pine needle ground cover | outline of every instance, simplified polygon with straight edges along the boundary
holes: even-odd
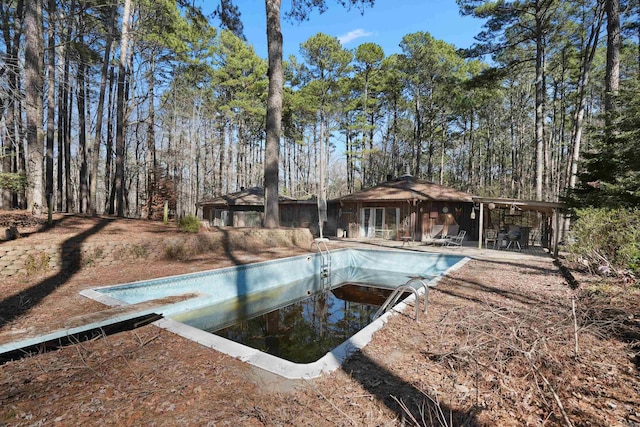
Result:
[[[640,423],[640,376],[638,357],[640,299],[637,290],[611,284],[608,288],[593,282],[591,277],[574,270],[580,288],[572,289],[549,257],[526,257],[512,261],[473,260],[441,282],[430,294],[429,313],[416,324],[412,309],[391,319],[364,350],[347,361],[340,370],[309,382],[291,382],[272,377],[230,357],[149,325],[3,364],[0,368],[0,422],[10,425],[58,424],[63,425],[283,425],[298,426],[443,425],[632,425]],[[103,306],[78,296],[80,288],[189,272],[303,253],[299,247],[257,247],[253,249],[219,250],[184,261],[170,260],[124,264],[118,269],[86,266],[9,322],[3,321],[0,335],[62,322],[69,316],[103,310]],[[1,301],[42,281],[42,276],[23,276],[5,280],[0,287]],[[118,228],[127,233],[126,223]]]

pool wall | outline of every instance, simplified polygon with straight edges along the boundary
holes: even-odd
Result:
[[[277,287],[313,276],[317,276],[316,291],[321,285],[318,274],[322,261],[320,254],[311,254],[238,266],[117,285],[95,288],[80,293],[86,296],[96,297],[96,292],[106,297],[102,301],[109,305],[133,304],[180,294],[190,294],[207,295],[207,303],[224,301],[244,295]],[[375,270],[387,273],[404,273],[408,275],[421,275],[428,276],[440,274],[461,260],[461,256],[361,249],[340,249],[331,252],[333,270],[354,269],[352,268]],[[353,277],[341,277],[345,280],[361,280],[354,275]],[[397,287],[404,283],[393,283],[390,287]]]
[[[164,278],[98,288],[82,291],[82,295],[112,306],[132,304],[175,295],[194,294],[194,298],[171,305],[161,313],[165,318],[156,322],[156,325],[249,363],[253,365],[289,379],[313,378],[338,368],[349,355],[365,346],[371,339],[375,331],[379,330],[393,313],[400,312],[416,297],[412,295],[314,363],[304,364],[293,363],[168,318],[172,315],[251,293],[273,288],[312,276],[318,276],[311,291],[320,290],[322,286],[319,275],[322,260],[319,253],[300,256]],[[347,271],[356,268],[379,271],[381,276],[390,273],[401,273],[403,277],[418,276],[426,277],[430,286],[434,286],[444,274],[460,267],[470,259],[461,256],[375,249],[339,249],[331,252],[332,269]],[[388,284],[391,288],[404,284],[406,280]],[[371,281],[378,275],[373,271]],[[350,280],[348,276],[340,280]]]

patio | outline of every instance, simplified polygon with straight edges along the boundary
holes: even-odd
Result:
[[[402,241],[381,239],[348,238],[336,239],[331,237],[331,242],[335,242],[341,246],[371,246],[385,248],[395,248],[404,250],[435,253],[440,253],[462,255],[475,259],[499,261],[502,260],[514,260],[531,257],[550,257],[549,250],[538,245],[530,245],[519,250],[512,247],[509,250],[488,248],[484,247],[478,249],[478,241],[464,240],[461,246],[428,245],[423,242],[418,242],[410,241],[406,243]]]

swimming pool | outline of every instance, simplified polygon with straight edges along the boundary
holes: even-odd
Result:
[[[172,296],[190,294],[192,298],[162,307],[163,320],[156,321],[156,325],[286,378],[313,378],[338,368],[345,358],[368,343],[373,335],[386,321],[391,312],[386,313],[317,360],[309,363],[294,363],[232,341],[207,331],[233,324],[237,316],[247,317],[256,312],[265,313],[289,300],[303,298],[291,292],[291,284],[305,282],[305,296],[323,291],[323,282],[319,274],[323,261],[320,253],[300,256],[165,278],[90,289],[80,294],[111,306],[133,304]],[[331,282],[333,287],[348,283],[393,289],[407,282],[410,277],[419,276],[431,279],[429,285],[434,285],[440,276],[462,265],[469,259],[461,256],[390,250],[358,249],[339,249],[331,252]],[[231,307],[227,311],[214,309],[224,305]],[[396,310],[402,310],[405,303],[400,303]],[[413,299],[413,294],[406,301]]]

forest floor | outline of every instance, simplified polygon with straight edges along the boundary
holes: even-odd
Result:
[[[477,257],[444,279],[430,293],[429,314],[415,322],[412,309],[392,317],[363,350],[355,354],[337,371],[309,381],[277,380],[238,360],[151,325],[69,345],[55,350],[7,362],[0,366],[0,425],[88,425],[333,426],[460,425],[504,426],[517,425],[640,426],[640,291],[617,283],[604,282],[573,268],[578,287],[571,287],[550,256],[524,256],[501,260]],[[257,244],[250,250],[225,249],[185,261],[162,260],[123,264],[118,268],[87,267],[70,276],[63,277],[43,295],[37,287],[53,274],[11,277],[0,284],[0,336],[35,329],[49,330],[76,316],[102,311],[107,307],[79,295],[81,289],[190,272],[304,253],[304,248],[276,248]],[[38,221],[18,225],[24,239],[58,239],[91,227],[93,218],[73,217],[45,230]],[[131,238],[147,226],[149,234],[162,229],[155,223],[116,219],[100,231],[107,238]],[[15,301],[18,294],[22,307],[8,306],[7,301]],[[162,228],[164,233],[178,232]]]

